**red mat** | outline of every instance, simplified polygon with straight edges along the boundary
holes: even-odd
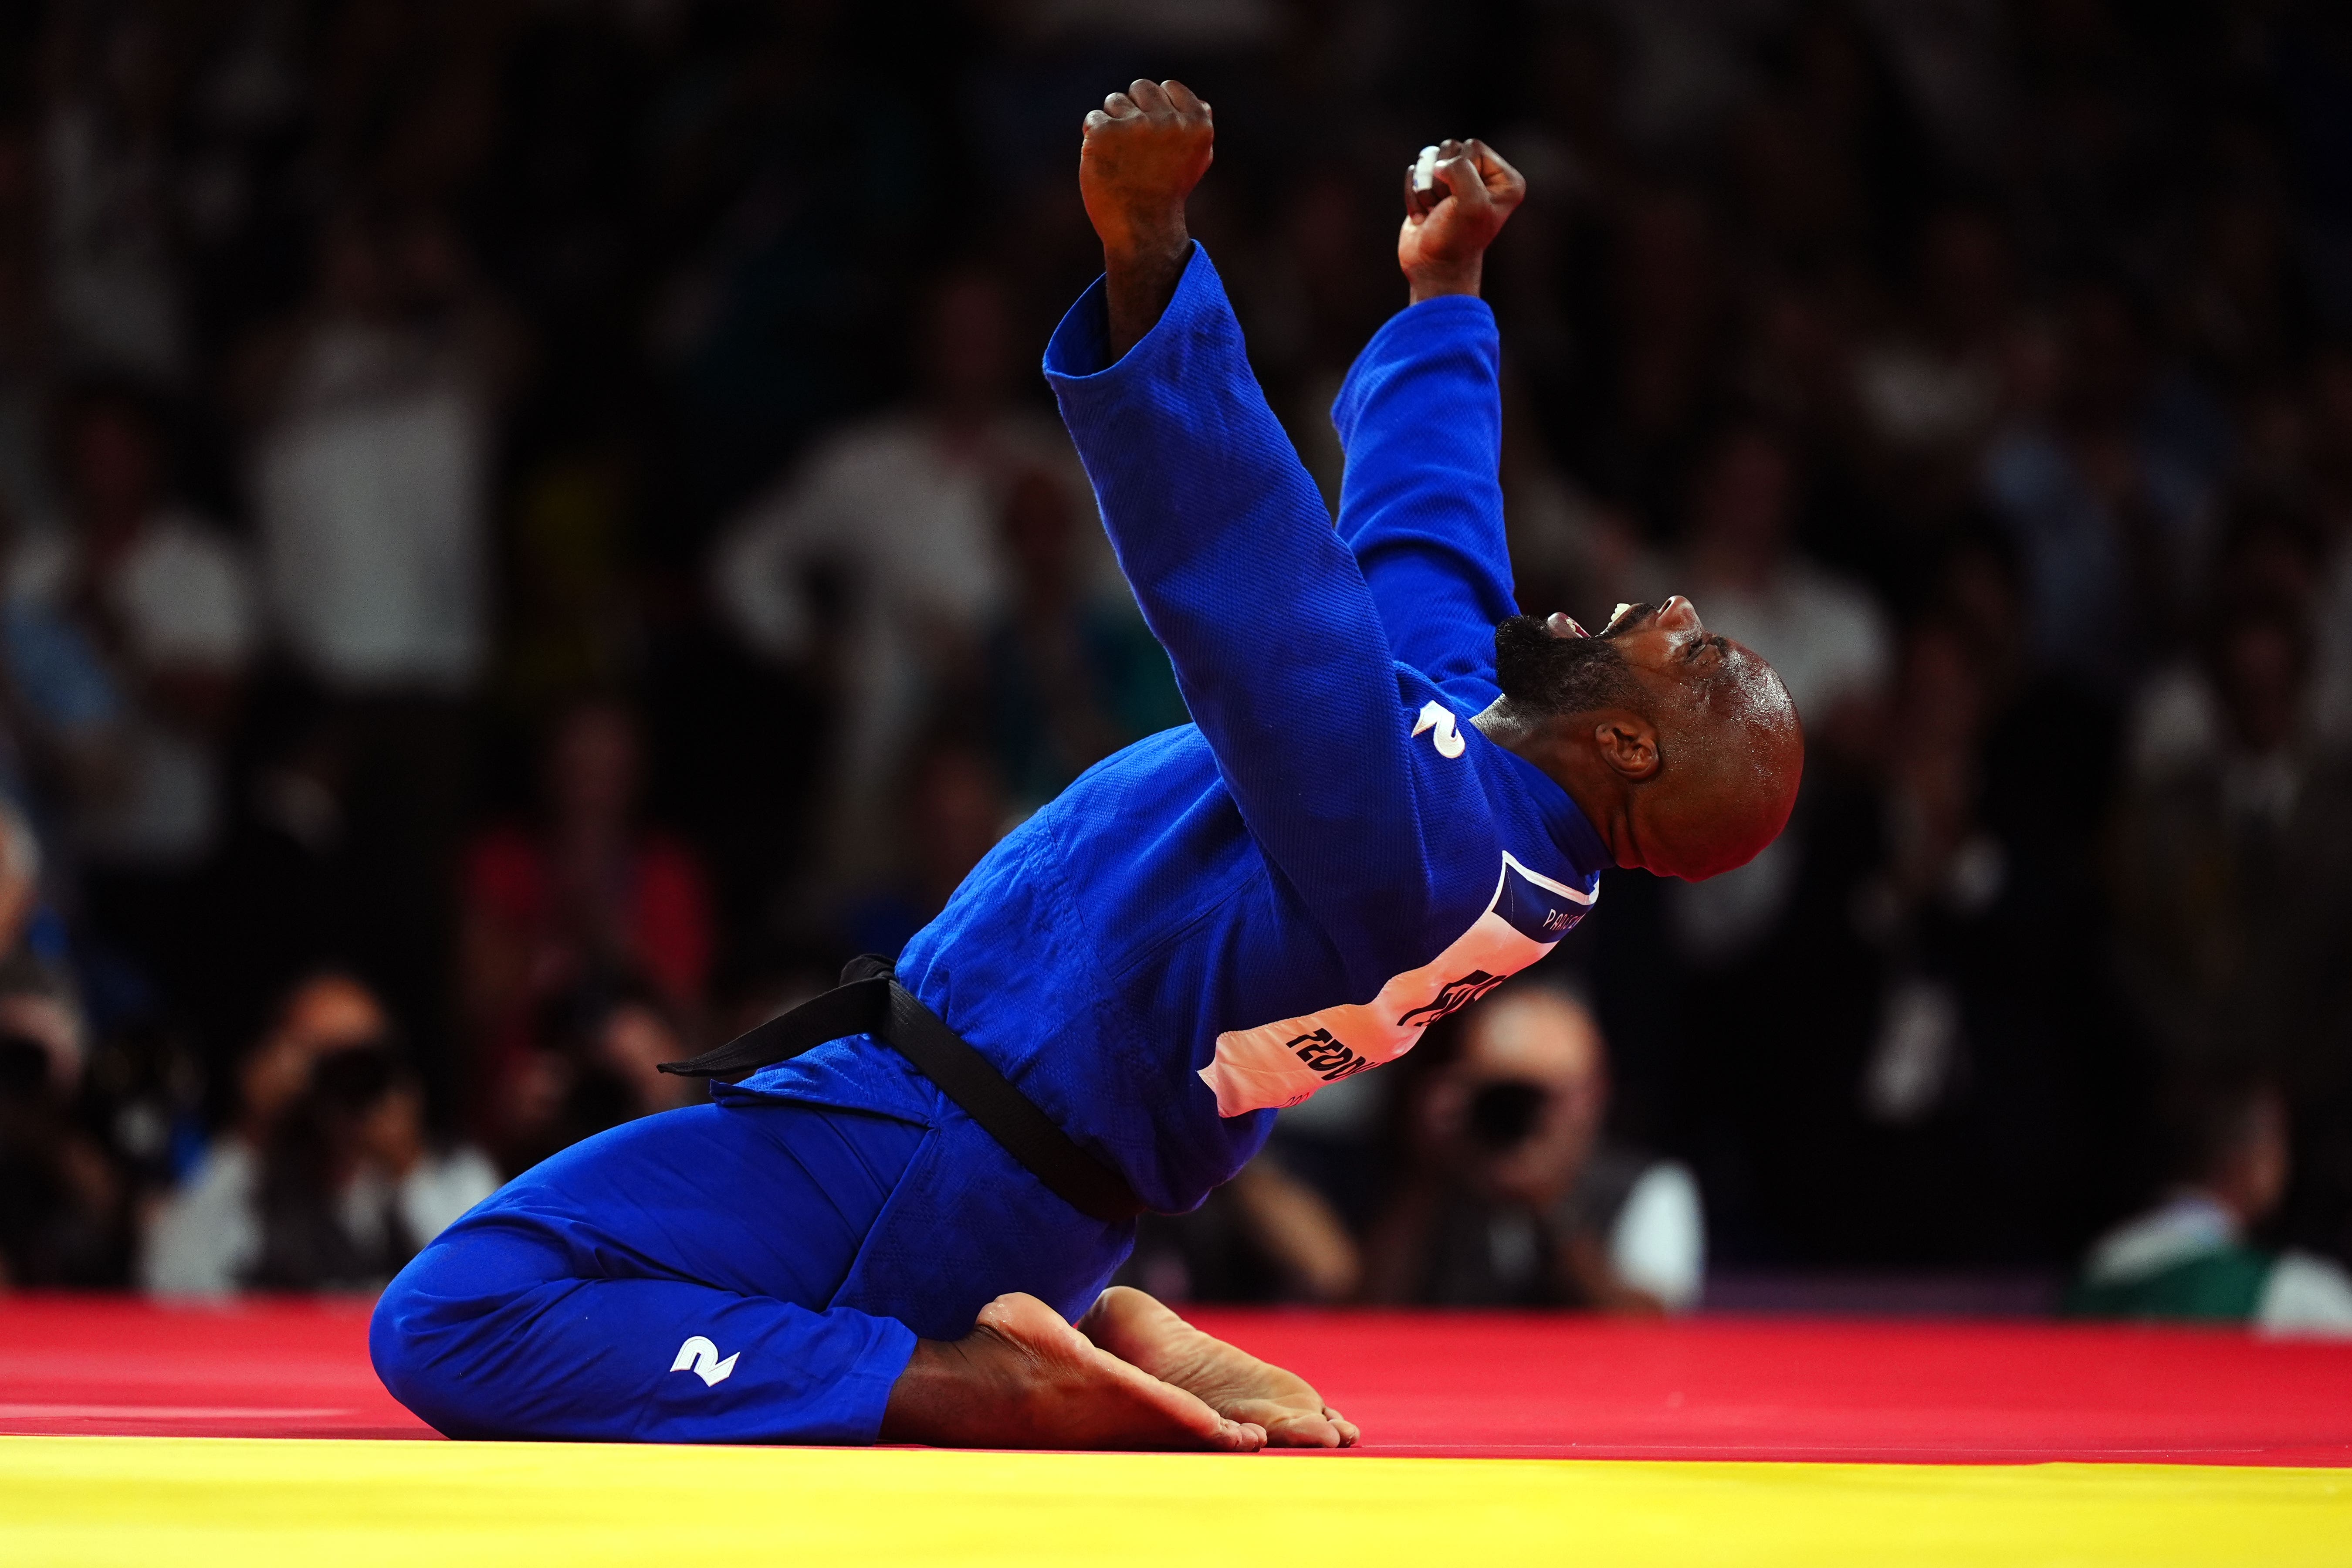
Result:
[[[1366,1452],[1454,1456],[1991,1462],[2068,1459],[2352,1466],[2352,1345],[2260,1341],[2234,1331],[2058,1325],[1707,1319],[1654,1325],[1538,1316],[1201,1310],[1202,1325],[1307,1375],[1366,1429]],[[0,1300],[0,1433],[425,1438],[433,1435],[383,1391],[366,1362],[364,1305],[290,1301],[219,1309],[163,1309],[116,1299],[17,1297]]]

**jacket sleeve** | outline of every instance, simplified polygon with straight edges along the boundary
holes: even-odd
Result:
[[[1332,416],[1347,458],[1337,529],[1359,562],[1396,658],[1442,685],[1468,677],[1491,686],[1495,625],[1516,613],[1499,478],[1501,424],[1498,337],[1490,308],[1477,298],[1455,296],[1418,303],[1391,319],[1360,353],[1336,400]]]
[[[1213,267],[1196,245],[1175,297],[1150,334],[1112,363],[1100,281],[1066,316],[1048,348],[1045,370],[1094,488],[1114,550],[1253,837],[1349,959],[1369,975],[1391,957],[1355,937],[1417,931],[1431,901],[1432,879],[1410,742],[1415,720],[1364,577],[1253,375],[1238,326]]]

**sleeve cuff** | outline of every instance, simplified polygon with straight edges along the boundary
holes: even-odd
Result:
[[[1148,357],[1162,340],[1181,330],[1181,319],[1193,313],[1203,292],[1218,290],[1215,270],[1196,239],[1191,242],[1186,266],[1169,304],[1150,331],[1116,363],[1110,355],[1107,304],[1107,279],[1098,277],[1072,306],[1049,339],[1043,367],[1049,381],[1059,383],[1083,381],[1113,373],[1139,358]]]

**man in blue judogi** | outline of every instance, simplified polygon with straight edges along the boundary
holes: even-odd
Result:
[[[1175,668],[1194,721],[1108,758],[997,846],[898,959],[692,1065],[721,1079],[712,1103],[631,1122],[548,1160],[446,1230],[385,1291],[371,1331],[376,1369],[403,1403],[450,1436],[678,1441],[1248,1447],[1349,1444],[1356,1431],[1301,1380],[1198,1332],[1140,1292],[1104,1287],[1130,1246],[1137,1212],[1189,1210],[1258,1151],[1276,1110],[1409,1051],[1427,1026],[1540,957],[1591,907],[1607,865],[1697,879],[1746,862],[1784,825],[1801,768],[1801,731],[1783,688],[1760,658],[1706,631],[1687,601],[1621,608],[1601,634],[1516,614],[1501,513],[1496,331],[1477,289],[1484,250],[1524,192],[1517,174],[1479,143],[1446,144],[1399,242],[1412,301],[1364,349],[1334,409],[1349,460],[1338,529],[1264,400],[1215,270],[1184,231],[1183,202],[1213,154],[1210,110],[1180,85],[1139,81],[1087,118],[1080,178],[1108,268],[1056,330],[1045,363],[1124,571]]]

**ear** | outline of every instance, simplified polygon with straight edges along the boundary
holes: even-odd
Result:
[[[1648,721],[1634,714],[1620,711],[1605,716],[1595,722],[1592,733],[1596,751],[1613,771],[1630,782],[1643,782],[1655,775],[1662,763],[1656,730]]]

